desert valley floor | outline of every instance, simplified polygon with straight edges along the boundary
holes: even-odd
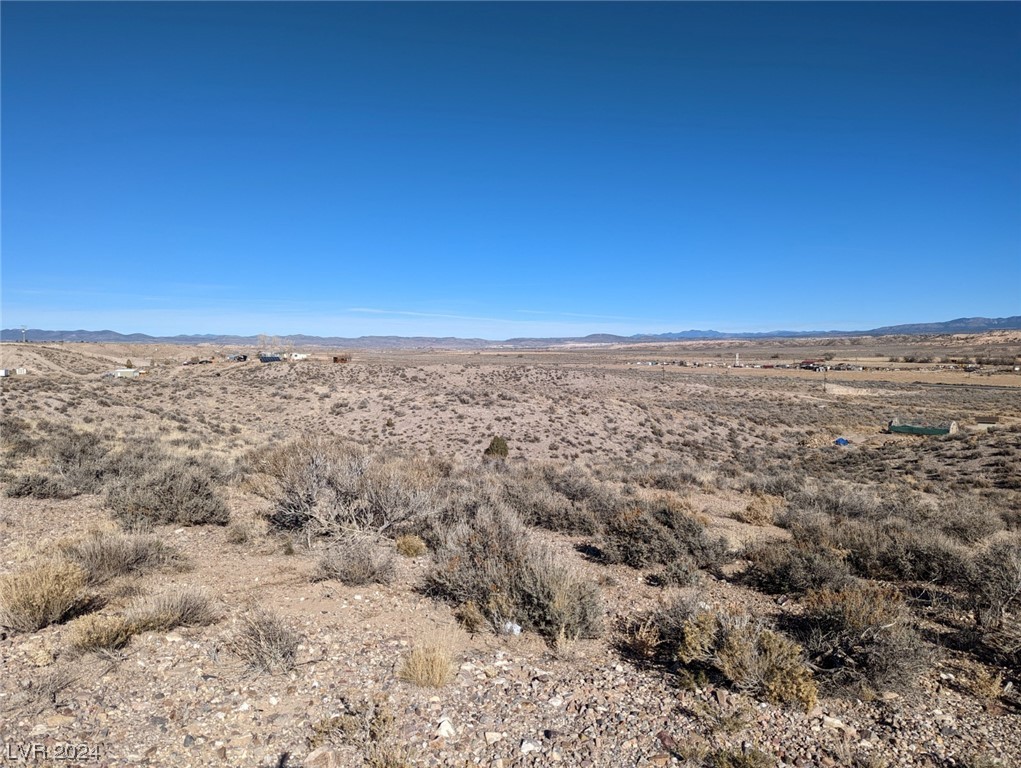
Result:
[[[309,358],[261,364],[254,349],[92,344],[2,344],[0,450],[0,764],[203,766],[742,766],[1021,766],[1021,422],[1021,334],[999,332],[976,336],[722,342],[466,352],[297,349]],[[888,432],[891,419],[957,426],[953,434],[921,436]],[[146,371],[135,379],[104,375],[122,366]],[[824,360],[828,372],[780,367]],[[949,357],[980,362],[975,371],[947,364]]]

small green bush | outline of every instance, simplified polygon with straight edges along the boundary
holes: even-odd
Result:
[[[498,436],[494,436],[488,446],[483,453],[484,458],[489,459],[500,459],[507,458],[509,451],[507,441],[502,437]]]

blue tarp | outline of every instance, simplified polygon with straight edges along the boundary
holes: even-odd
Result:
[[[840,446],[844,446],[849,445],[850,441],[842,437],[835,440],[833,444]]]

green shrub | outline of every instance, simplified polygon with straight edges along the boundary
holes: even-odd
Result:
[[[502,437],[498,436],[494,436],[488,446],[483,453],[484,459],[502,459],[507,458],[509,451],[507,441]]]

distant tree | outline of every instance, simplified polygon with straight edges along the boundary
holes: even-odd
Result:
[[[132,369],[135,367],[131,359],[127,359],[125,365],[126,368]]]

